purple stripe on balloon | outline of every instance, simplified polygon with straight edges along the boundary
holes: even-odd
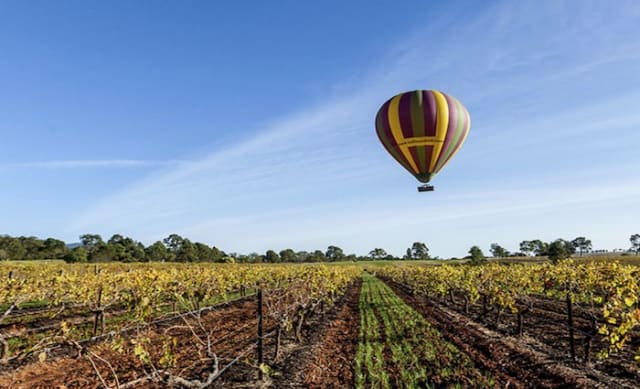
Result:
[[[411,172],[412,170],[408,162],[400,150],[394,137],[391,130],[388,118],[388,114],[390,103],[390,99],[380,108],[376,117],[376,132],[380,141],[390,154],[402,165]]]
[[[391,132],[390,126],[388,120],[388,112],[390,101],[387,101],[379,110],[376,119],[376,127],[378,135],[381,141],[386,148],[390,148],[395,146],[396,144],[395,140]]]
[[[423,146],[425,151],[425,155],[426,165],[424,168],[421,168],[421,172],[424,173],[432,173],[429,169],[430,162],[432,157],[434,147],[432,146]]]
[[[454,99],[447,95],[442,93],[446,100],[448,106],[449,118],[447,130],[444,141],[443,145],[438,156],[438,159],[436,163],[436,167],[440,163],[442,159],[446,158],[445,154],[454,138],[456,133],[456,127],[460,118],[460,113],[457,108],[457,106]]]
[[[411,117],[411,105],[412,93],[408,92],[401,95],[398,106],[398,116],[400,125],[404,138],[410,138],[414,137],[414,134]]]
[[[423,90],[423,114],[424,120],[425,136],[436,136],[436,119],[437,113],[435,96],[433,95],[432,91],[428,90]]]

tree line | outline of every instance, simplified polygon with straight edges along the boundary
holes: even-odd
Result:
[[[177,234],[173,234],[148,246],[131,238],[116,233],[106,241],[98,234],[84,234],[79,237],[79,243],[67,244],[63,241],[55,238],[40,239],[36,237],[14,237],[7,235],[0,235],[0,260],[19,260],[62,259],[69,263],[102,262],[116,261],[123,262],[196,262],[243,263],[318,262],[377,260],[411,260],[430,259],[428,246],[421,242],[415,242],[407,251],[406,255],[401,258],[391,255],[381,248],[372,249],[367,256],[358,256],[354,254],[345,254],[342,248],[331,244],[326,250],[298,251],[289,248],[278,251],[268,249],[264,254],[254,253],[246,254],[228,253],[216,247],[199,242],[194,242]]]
[[[491,244],[491,252],[494,257],[525,256],[545,256],[555,262],[561,259],[567,258],[573,255],[577,254],[581,256],[592,251],[592,241],[584,237],[578,237],[572,240],[558,239],[551,242],[544,242],[540,240],[525,240],[519,243],[519,252],[511,253],[496,243]],[[640,252],[640,234],[634,234],[629,237],[630,245],[629,252],[635,252],[637,256]]]
[[[255,253],[245,254],[227,253],[214,246],[192,241],[177,234],[173,234],[148,246],[123,235],[115,234],[106,241],[98,234],[84,234],[79,237],[80,243],[68,245],[63,241],[55,238],[40,239],[35,237],[0,235],[0,260],[63,259],[68,262],[106,262],[110,261],[131,262],[227,262],[250,263],[308,262],[362,261],[367,260],[420,260],[439,259],[430,256],[428,246],[422,242],[415,242],[406,251],[404,256],[398,257],[389,254],[382,248],[374,248],[365,256],[346,254],[339,246],[331,245],[326,250],[304,251],[295,251],[289,248],[278,251],[268,250],[263,254]],[[525,240],[520,243],[518,251],[512,253],[496,243],[491,243],[490,250],[493,257],[547,256],[554,262],[577,254],[582,255],[592,250],[592,242],[583,236],[571,240],[558,239],[551,242],[544,242],[540,240]],[[465,258],[474,263],[481,263],[486,258],[479,246],[473,246]],[[640,255],[640,234],[632,234],[629,239],[631,244],[630,251]]]

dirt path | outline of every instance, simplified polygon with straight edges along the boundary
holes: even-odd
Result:
[[[311,349],[312,360],[307,367],[305,375],[305,386],[312,387],[335,388],[343,388],[352,386],[354,378],[353,366],[357,348],[360,322],[358,302],[362,281],[360,280],[356,286],[350,290],[345,303],[335,319],[329,325],[322,343]]]
[[[291,339],[284,339],[282,348],[287,351],[286,355],[273,364],[274,374],[268,383],[270,387],[279,388],[299,388],[303,387],[320,388],[345,388],[352,387],[353,377],[353,362],[358,341],[359,320],[358,305],[358,300],[361,287],[361,280],[359,280],[349,288],[342,299],[331,309],[324,314],[318,314],[310,318],[304,327],[302,344],[298,344]]]

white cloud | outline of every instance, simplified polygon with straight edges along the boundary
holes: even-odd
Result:
[[[168,160],[164,161],[154,160],[141,160],[119,159],[112,160],[106,159],[104,160],[65,160],[35,161],[0,164],[0,169],[75,169],[98,168],[142,168],[164,166],[169,166],[182,165],[187,163],[187,161],[179,160]]]

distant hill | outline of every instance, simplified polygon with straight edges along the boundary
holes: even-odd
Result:
[[[83,246],[81,242],[74,242],[76,243],[72,243],[66,244],[66,248],[69,249],[73,249],[78,247],[82,247]]]

